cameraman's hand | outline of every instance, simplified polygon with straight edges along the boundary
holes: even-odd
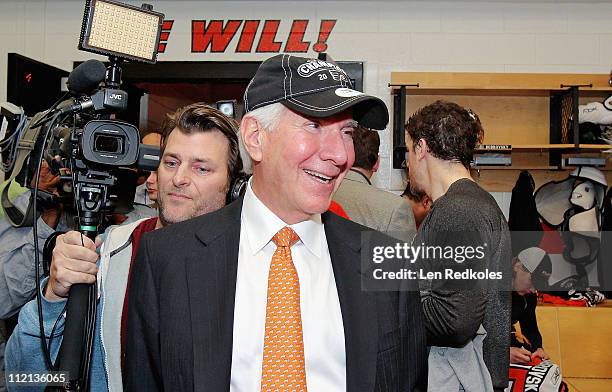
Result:
[[[60,182],[60,178],[59,174],[53,174],[47,162],[43,160],[40,173],[39,190],[45,191],[50,193],[57,194],[57,186]],[[32,181],[31,187],[33,188],[35,185],[35,177]]]
[[[53,252],[52,261],[50,269],[50,275],[47,286],[45,290],[45,297],[49,300],[56,300],[67,297],[69,293],[70,287],[74,284],[84,283],[88,284],[95,283],[98,269],[96,263],[98,259],[98,255],[95,249],[102,244],[100,237],[97,237],[95,242],[83,235],[81,243],[81,233],[75,231],[71,231],[58,237]]]
[[[39,190],[57,195],[58,193],[57,187],[60,181],[60,176],[53,174],[49,166],[46,161],[43,161],[41,167],[39,185]],[[50,208],[42,211],[41,217],[45,224],[53,229],[56,229],[62,213],[62,207],[61,205],[56,208]],[[35,185],[35,177],[31,184],[32,189]]]

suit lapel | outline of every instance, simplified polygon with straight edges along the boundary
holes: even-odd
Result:
[[[238,255],[238,246],[240,239],[240,216],[242,208],[242,199],[221,210],[208,215],[196,235],[200,242],[186,262],[186,267],[191,316],[191,329],[193,336],[193,370],[195,391],[204,390],[225,391],[230,390],[234,312]],[[373,391],[375,384],[378,341],[378,325],[375,299],[372,293],[361,290],[360,261],[360,236],[351,225],[331,213],[324,213],[323,218],[342,314],[345,339],[347,391]]]
[[[198,247],[187,261],[187,277],[191,317],[191,328],[193,336],[193,355],[194,391],[207,390],[222,391],[230,389],[234,309],[239,240],[240,234],[240,215],[242,207],[242,198],[224,209],[208,215],[214,215],[205,220],[195,236],[199,239]]]
[[[355,228],[343,220],[328,212],[322,215],[336,282],[343,320],[345,340],[347,391],[373,391],[375,384],[378,341],[378,325],[375,299],[371,292],[362,291],[361,286],[360,263],[360,235]]]

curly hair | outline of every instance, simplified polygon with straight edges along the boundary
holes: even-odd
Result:
[[[481,143],[484,133],[480,120],[476,114],[470,110],[466,109],[455,103],[439,100],[420,109],[410,117],[405,126],[405,130],[410,136],[414,147],[418,145],[420,138],[425,140],[431,154],[438,159],[460,162],[464,167],[468,168],[473,158],[473,153],[477,145]]]
[[[167,114],[161,126],[161,154],[163,155],[168,138],[172,131],[176,129],[185,134],[191,134],[197,132],[207,132],[218,130],[224,135],[228,142],[229,146],[228,171],[229,181],[238,176],[242,171],[243,165],[239,150],[238,131],[238,125],[236,121],[226,116],[220,111],[204,103],[198,102],[179,108],[175,112]]]

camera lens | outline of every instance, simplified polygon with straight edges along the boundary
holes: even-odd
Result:
[[[94,146],[94,151],[98,152],[119,154],[123,153],[123,141],[121,137],[105,135],[97,134],[99,135],[95,135]]]

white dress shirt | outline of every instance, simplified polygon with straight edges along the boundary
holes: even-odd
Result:
[[[263,204],[254,193],[249,182],[244,199],[242,211],[235,301],[230,391],[235,392],[247,392],[260,391],[264,340],[268,277],[272,256],[277,247],[270,239],[281,229],[286,226],[290,227],[301,237],[291,249],[292,258],[299,278],[300,288],[300,300],[307,386],[309,392],[346,391],[346,361],[343,323],[339,299],[323,224],[320,215],[313,216],[310,220],[291,225],[286,224]]]

